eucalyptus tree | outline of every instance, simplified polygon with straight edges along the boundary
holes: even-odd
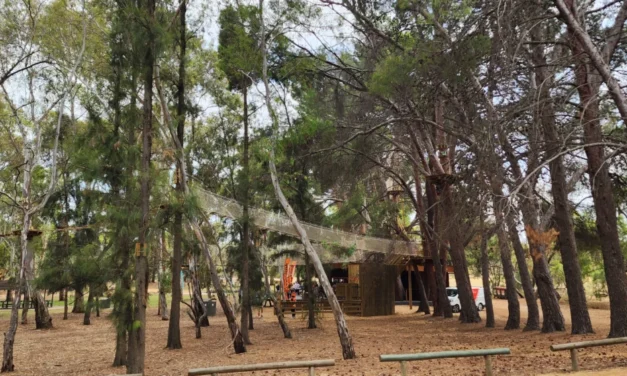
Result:
[[[11,110],[14,128],[3,128],[12,143],[15,153],[23,155],[20,165],[15,171],[20,174],[13,179],[11,191],[7,191],[6,181],[2,187],[2,196],[9,200],[22,214],[21,244],[22,258],[18,282],[21,290],[33,297],[36,303],[36,323],[38,328],[50,328],[52,324],[46,305],[38,291],[31,289],[34,276],[34,255],[29,243],[33,220],[43,208],[56,187],[57,177],[56,167],[60,132],[68,94],[76,83],[76,74],[82,60],[86,45],[87,28],[89,21],[85,14],[85,2],[81,9],[72,9],[65,14],[68,22],[73,16],[75,20],[82,18],[82,22],[71,24],[75,31],[75,37],[63,54],[51,55],[43,48],[48,41],[43,30],[47,13],[54,8],[55,2],[48,6],[30,7],[22,3],[3,6],[2,21],[4,31],[10,31],[10,38],[5,40],[11,45],[3,46],[3,54],[14,54],[17,69],[10,68],[3,73],[2,87],[4,96],[3,101]],[[17,326],[18,309],[21,299],[20,295],[16,294],[9,325],[4,341],[2,372],[14,371],[13,348]],[[55,130],[50,143],[44,142],[43,136],[48,126]],[[35,177],[41,170],[46,171],[45,182],[37,184]],[[28,99],[24,101],[16,88],[20,86],[26,88],[25,94]],[[41,92],[41,85],[48,85],[53,89],[47,94]],[[37,64],[37,72],[33,63],[51,59],[50,65]],[[49,153],[44,152],[45,147],[49,148]]]

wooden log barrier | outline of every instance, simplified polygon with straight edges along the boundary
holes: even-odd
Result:
[[[568,350],[570,351],[571,359],[572,371],[578,371],[579,369],[577,353],[577,349],[591,347],[604,346],[627,343],[627,337],[620,337],[618,338],[613,338],[598,340],[575,342],[563,344],[551,345],[550,347],[551,351],[563,351]]]
[[[188,370],[188,376],[207,375],[214,376],[223,373],[234,373],[255,371],[300,368],[309,368],[309,376],[315,376],[315,367],[329,367],[335,365],[335,359],[326,359],[324,360],[300,361],[294,361],[270,363],[250,364],[226,366],[219,366],[206,368],[192,369]]]
[[[486,372],[486,376],[493,376],[492,369],[491,357],[497,355],[506,355],[510,354],[510,348],[496,348],[494,349],[462,350],[456,351],[432,352],[426,353],[404,354],[392,354],[380,355],[380,362],[400,362],[402,376],[407,376],[407,362],[412,361],[447,358],[472,357],[481,356],[485,358]]]

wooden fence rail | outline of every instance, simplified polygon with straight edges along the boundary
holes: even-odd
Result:
[[[402,376],[407,376],[407,362],[412,361],[447,358],[470,357],[483,356],[485,360],[486,370],[486,376],[492,376],[492,370],[491,357],[497,355],[506,355],[510,354],[510,348],[497,348],[493,349],[466,350],[454,351],[434,352],[426,353],[404,354],[392,354],[380,355],[380,362],[400,362]]]
[[[192,369],[188,370],[188,376],[209,375],[214,376],[223,373],[234,373],[267,370],[302,368],[309,368],[309,376],[315,376],[315,367],[327,367],[335,365],[335,359],[326,359],[324,360],[300,361],[294,361],[270,363],[250,364],[226,366],[219,366],[206,368]]]
[[[578,371],[579,369],[577,353],[577,349],[591,347],[612,345],[619,344],[627,343],[627,337],[621,337],[617,338],[613,338],[607,339],[577,342],[563,344],[551,345],[550,348],[553,351],[562,351],[569,350],[570,352],[572,368],[573,371]]]

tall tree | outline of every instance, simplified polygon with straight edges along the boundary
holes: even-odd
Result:
[[[183,212],[182,203],[184,195],[184,189],[181,182],[181,164],[177,161],[176,168],[176,187],[178,203],[173,225],[174,241],[171,267],[172,283],[172,298],[167,343],[166,347],[170,349],[177,349],[182,348],[180,336],[180,304],[182,297],[180,277],[181,273],[183,233]],[[187,5],[184,0],[180,5],[179,12],[179,74],[177,84],[177,116],[176,120],[177,126],[177,137],[181,147],[180,153],[184,150],[184,131],[186,115],[185,92],[186,48],[187,41],[186,28],[186,15]]]
[[[135,253],[135,283],[133,317],[133,324],[130,329],[128,337],[128,356],[127,373],[143,373],[145,364],[146,315],[147,299],[148,265],[147,259],[148,245],[147,241],[150,221],[151,166],[153,113],[153,74],[156,57],[155,50],[156,35],[155,12],[155,0],[144,0],[141,5],[145,27],[146,42],[142,64],[144,93],[143,94],[142,141],[142,151],[140,175],[141,179],[141,225]]]
[[[591,40],[589,35],[582,27],[584,19],[579,10],[578,2],[574,0],[555,0],[563,21],[568,25],[568,43],[575,65],[574,70],[576,86],[582,108],[576,119],[582,124],[589,175],[596,218],[597,230],[601,239],[601,246],[610,302],[611,321],[609,337],[622,337],[627,335],[627,276],[625,272],[625,262],[620,246],[617,223],[616,205],[614,200],[613,185],[609,175],[610,166],[606,162],[605,150],[602,144],[604,139],[600,111],[601,97],[600,92],[601,84],[605,82],[623,120],[627,119],[627,104],[623,93],[609,70],[609,65],[612,61],[621,37],[627,15],[627,1],[619,2],[620,8],[615,16],[613,25],[606,31],[600,52]]]

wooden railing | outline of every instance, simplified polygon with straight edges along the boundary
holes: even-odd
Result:
[[[472,357],[481,356],[485,358],[486,374],[488,376],[493,376],[492,370],[491,357],[497,355],[506,355],[510,354],[510,348],[496,348],[494,349],[464,350],[456,351],[433,352],[427,353],[403,354],[394,354],[380,355],[380,362],[400,362],[401,372],[401,376],[407,376],[407,362],[412,361],[447,358]]]
[[[267,370],[289,369],[298,368],[307,368],[309,371],[309,376],[315,376],[315,367],[329,367],[335,365],[335,360],[331,359],[326,359],[324,360],[300,361],[295,361],[271,363],[252,364],[225,366],[219,366],[207,368],[194,369],[188,370],[188,376],[207,375],[214,376],[223,373],[234,373]]]
[[[304,300],[297,301],[281,301],[280,306],[284,314],[288,314],[293,310],[300,314],[308,311],[308,302]],[[352,316],[361,316],[361,300],[357,301],[340,301],[340,304],[344,313]],[[323,313],[328,313],[332,312],[328,301],[323,300],[321,301],[316,301],[316,311]]]
[[[627,343],[627,337],[621,337],[617,338],[614,338],[598,340],[578,342],[569,343],[563,344],[559,344],[550,346],[551,351],[563,351],[568,350],[570,351],[572,368],[573,371],[578,371],[579,369],[577,353],[577,349],[591,347],[612,345],[619,344]]]

